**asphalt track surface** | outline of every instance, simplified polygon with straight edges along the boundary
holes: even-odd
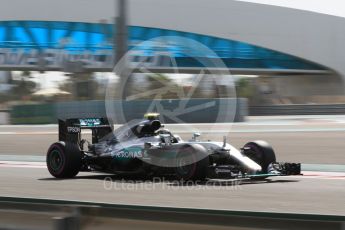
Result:
[[[49,174],[43,163],[12,163],[8,164],[2,163],[0,167],[0,196],[30,197],[112,203],[118,204],[147,205],[170,207],[180,207],[214,209],[241,210],[276,212],[345,215],[345,173],[337,173],[305,172],[306,176],[276,177],[264,182],[246,181],[239,182],[229,181],[211,181],[206,183],[192,184],[182,184],[176,181],[160,180],[140,180],[132,178],[122,178],[96,173],[80,173],[76,178],[63,180],[55,179]]]
[[[238,182],[230,181],[213,181],[196,185],[184,184],[173,181],[166,181],[152,180],[146,181],[133,178],[122,178],[96,173],[80,173],[75,179],[63,180],[54,179],[48,172],[43,162],[10,162],[0,161],[0,196],[30,197],[75,200],[124,204],[219,209],[298,213],[345,215],[345,173],[305,172],[305,176],[275,177],[265,182],[245,181]],[[345,121],[344,117],[304,117],[284,120],[280,118],[265,119],[258,118],[253,122],[238,124],[220,124],[215,127],[210,124],[198,124],[186,129],[181,125],[166,126],[186,139],[190,138],[193,131],[202,131],[204,138],[221,141],[223,135],[227,133],[229,142],[238,147],[250,140],[263,139],[271,143],[277,152],[277,160],[307,163],[332,164],[345,165],[344,153]],[[33,155],[44,156],[49,144],[57,140],[56,125],[47,126],[0,126],[0,155]]]

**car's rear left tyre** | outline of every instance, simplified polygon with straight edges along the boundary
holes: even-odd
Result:
[[[261,141],[256,141],[250,142],[244,145],[244,149],[243,154],[245,155],[254,161],[261,166],[262,170],[261,173],[264,174],[268,173],[268,166],[271,164],[276,162],[276,158],[275,153],[273,149],[267,142],[263,141],[259,140]],[[253,177],[253,179],[263,179],[267,178],[267,176],[264,176],[260,177]]]
[[[77,175],[81,169],[82,163],[82,153],[79,148],[77,144],[72,143],[68,142],[64,143],[65,142],[57,142],[52,144],[48,150],[46,158],[47,168],[51,175],[57,178],[71,178]]]
[[[205,180],[207,176],[207,172],[209,164],[209,158],[205,149],[205,148],[199,145],[187,145],[180,148],[177,154],[175,161],[176,165],[175,170],[176,178],[182,181],[201,181]]]

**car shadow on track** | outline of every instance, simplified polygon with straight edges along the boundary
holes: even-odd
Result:
[[[273,180],[269,179],[261,180],[241,180],[235,179],[237,180],[224,180],[220,181],[216,180],[212,180],[196,182],[191,182],[175,181],[169,185],[172,186],[220,186],[239,186],[248,185],[263,184],[282,183],[290,183],[299,182],[299,180],[286,180],[288,179],[282,180]]]
[[[212,179],[204,181],[182,181],[178,180],[173,177],[146,177],[130,176],[110,175],[99,174],[95,175],[85,175],[77,176],[73,178],[66,179],[52,178],[54,177],[48,178],[43,178],[37,179],[43,181],[53,181],[76,180],[96,180],[109,181],[119,183],[135,184],[150,183],[158,184],[159,183],[164,183],[170,186],[180,187],[195,186],[218,186],[251,185],[259,184],[292,183],[296,183],[300,181],[297,179],[265,179],[261,180],[239,179],[232,179],[220,180]]]

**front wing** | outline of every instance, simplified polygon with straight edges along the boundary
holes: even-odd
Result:
[[[277,176],[303,175],[301,173],[301,164],[299,163],[278,163],[278,162],[270,165],[267,173],[244,173],[238,168],[231,166],[221,165],[223,166],[210,166],[208,174],[210,179],[211,178],[231,179],[238,178],[253,178],[251,179],[259,178],[263,178]]]

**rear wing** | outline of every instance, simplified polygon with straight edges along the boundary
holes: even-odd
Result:
[[[112,127],[106,118],[84,118],[80,119],[76,118],[71,118],[73,119],[58,120],[59,130],[59,141],[70,142],[75,143],[79,143],[81,139],[81,129],[90,129],[92,132],[92,143],[96,143],[102,138],[111,133],[112,133]]]

